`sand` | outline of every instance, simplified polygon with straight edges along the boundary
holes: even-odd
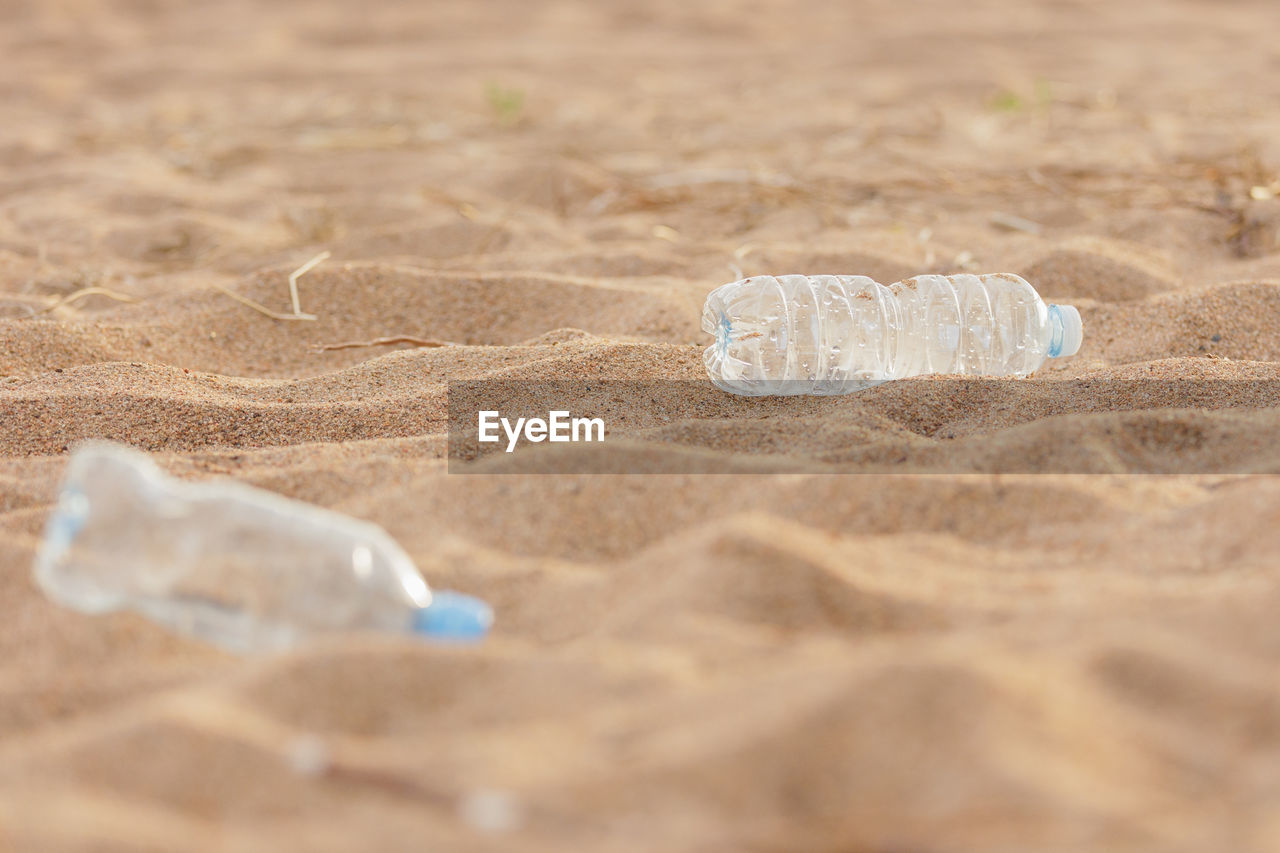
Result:
[[[1276,398],[1231,398],[1231,380],[1280,380],[1280,50],[1271,3],[968,3],[562,3],[10,2],[0,4],[0,820],[0,848],[18,850],[389,850],[1272,851],[1280,848],[1280,493]],[[476,648],[438,648],[400,637],[339,637],[274,657],[236,658],[125,613],[93,618],[56,607],[33,584],[29,571],[69,446],[95,436],[143,447],[177,477],[237,479],[377,522],[397,537],[434,584],[486,597],[498,612],[493,636]],[[448,473],[448,380],[701,380],[699,310],[706,291],[743,273],[865,273],[887,282],[920,272],[1016,272],[1085,318],[1080,355],[1048,364],[1017,398],[880,389],[859,399],[739,401],[692,383],[595,452],[594,463],[649,475],[555,475],[552,456],[493,455],[482,475]],[[297,280],[305,321],[272,319],[241,300],[289,313],[289,273],[325,250],[331,256]],[[1120,405],[1099,389],[1138,378],[1174,384]]]

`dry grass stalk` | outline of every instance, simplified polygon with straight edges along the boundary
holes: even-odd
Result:
[[[118,301],[132,303],[137,303],[143,300],[137,297],[117,292],[104,287],[96,286],[90,286],[72,293],[43,309],[40,313],[48,313],[65,306],[86,296],[95,295],[103,296]]]
[[[409,343],[417,347],[432,348],[438,347],[457,346],[457,344],[450,342],[401,335],[374,339],[369,341],[357,342],[347,342],[319,345],[313,348],[319,351],[330,351],[392,345],[403,343]]]
[[[305,263],[290,274],[289,279],[290,293],[293,313],[278,312],[220,285],[212,285],[215,289],[236,301],[272,319],[290,321],[296,320],[313,321],[317,319],[316,315],[303,313],[301,309],[297,282],[299,277],[315,267],[331,256],[330,251],[323,251]]]

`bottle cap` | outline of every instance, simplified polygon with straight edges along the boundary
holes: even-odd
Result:
[[[414,611],[412,629],[416,633],[438,639],[465,641],[478,640],[485,636],[493,622],[492,608],[482,600],[459,593],[447,591],[433,591],[431,603],[427,607]]]
[[[1061,337],[1055,336],[1054,344],[1048,353],[1050,357],[1065,357],[1075,355],[1081,346],[1083,334],[1081,317],[1077,309],[1070,305],[1050,305],[1051,321],[1056,318],[1061,327]]]

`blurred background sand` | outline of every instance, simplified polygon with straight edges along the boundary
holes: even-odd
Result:
[[[847,469],[892,449],[972,461],[996,446],[1032,472],[1072,453],[1108,475],[460,476],[445,473],[447,379],[699,379],[699,308],[707,290],[741,273],[864,273],[886,282],[921,272],[1012,271],[1083,312],[1085,347],[1041,378],[1280,379],[1280,47],[1271,3],[925,2],[320,3],[0,0],[0,844],[12,850],[562,850],[1117,851],[1280,850],[1280,494],[1271,406],[1215,415],[1166,400],[1118,414],[1081,390],[1065,415],[951,407],[940,420],[892,397],[736,405],[706,421],[707,393],[671,402],[672,421],[616,449],[640,470],[690,446],[722,461],[796,459]],[[324,642],[280,658],[234,659],[124,614],[94,619],[55,608],[32,585],[29,569],[68,446],[95,435],[144,446],[179,477],[234,477],[384,524],[436,584],[488,597],[499,615],[491,641],[463,651],[374,636]],[[1180,460],[1212,426],[1216,452],[1259,476],[1139,476],[1142,459]],[[332,256],[298,281],[310,322],[274,320],[227,294],[289,312],[288,273],[324,250]],[[325,347],[401,335],[454,345]]]

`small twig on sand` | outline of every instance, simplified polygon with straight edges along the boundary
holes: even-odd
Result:
[[[47,313],[90,295],[99,295],[123,302],[136,303],[142,301],[137,297],[113,291],[103,287],[93,286],[79,290],[44,308],[40,313]]]
[[[214,284],[213,288],[240,303],[264,315],[277,320],[302,320],[313,321],[317,319],[315,315],[282,313],[274,311],[252,300],[238,294],[220,285]]]
[[[320,345],[313,347],[316,351],[329,351],[390,345],[408,343],[418,347],[430,348],[454,346],[458,345],[451,342],[420,338],[409,336],[392,336],[361,342],[348,342]]]
[[[293,313],[278,312],[220,285],[214,284],[214,288],[238,302],[272,319],[291,321],[295,320],[312,321],[317,319],[316,315],[303,313],[301,309],[297,283],[299,277],[330,257],[330,251],[324,251],[314,257],[290,274],[289,279],[290,292],[293,309]]]
[[[293,272],[289,277],[290,291],[293,309],[295,316],[304,316],[301,311],[297,283],[298,278],[330,257],[331,253],[326,250],[315,256]],[[305,315],[310,317],[314,320],[314,315]]]

